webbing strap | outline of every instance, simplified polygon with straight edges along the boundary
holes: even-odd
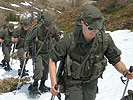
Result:
[[[93,41],[92,46],[91,48],[94,48],[94,49],[91,49],[90,50],[89,52],[81,64],[82,67],[85,62],[86,62],[90,55],[94,50],[95,48],[95,50],[97,49],[96,46],[97,48],[96,44],[97,40],[96,42],[97,38],[97,35],[94,39],[94,43]]]

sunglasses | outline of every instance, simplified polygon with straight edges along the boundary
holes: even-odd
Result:
[[[88,30],[93,31],[91,30],[95,30],[89,26],[86,26]]]
[[[90,27],[86,22],[85,24],[88,30],[93,31],[91,30],[95,30],[94,29]]]

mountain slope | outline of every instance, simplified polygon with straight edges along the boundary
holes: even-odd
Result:
[[[106,24],[105,22],[107,29],[108,30],[113,30],[124,29],[128,29],[133,30],[133,0],[110,0],[112,1],[108,0],[102,0],[98,3],[93,4],[95,5],[104,13],[105,17],[107,20]]]
[[[130,0],[115,0],[109,1],[111,0],[102,0],[100,1],[92,4],[94,5],[100,9],[104,15],[107,21],[105,23],[106,29],[110,31],[118,30],[123,29],[128,29],[132,30],[133,28],[133,2]],[[81,6],[81,7],[76,8],[69,10],[71,11],[66,11],[59,15],[59,14],[57,15],[55,20],[57,24],[58,24],[60,28],[68,33],[73,31],[74,29],[75,23],[74,23],[76,19],[76,18],[79,14],[80,12],[84,10],[85,6]],[[113,2],[116,1],[118,2]]]

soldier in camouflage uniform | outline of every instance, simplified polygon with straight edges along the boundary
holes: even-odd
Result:
[[[12,43],[13,43],[11,39],[12,39],[12,37],[14,29],[14,25],[13,24],[9,24],[8,23],[7,28],[5,28],[1,31],[0,36],[0,43],[2,43],[2,50],[4,55],[4,59],[2,61],[2,65],[6,71],[8,71],[12,70],[12,69],[9,63],[10,61],[10,54]]]
[[[8,29],[7,24],[3,24],[3,25],[0,31],[1,33],[1,31],[6,29],[7,27]],[[2,43],[0,41],[0,47],[2,47]]]
[[[20,68],[22,69],[18,69],[18,75],[22,74],[21,73],[24,62],[24,60],[25,60],[23,55],[24,53],[24,43],[26,39],[28,36],[29,35],[31,34],[31,24],[29,19],[22,19],[20,22],[21,26],[17,29],[16,30],[14,34],[12,39],[14,43],[15,41],[16,45],[16,49],[18,49],[18,55],[20,62]],[[25,70],[26,65],[26,64],[25,64],[22,75],[22,77],[28,75],[26,68]],[[27,63],[28,59],[27,57],[26,62]]]
[[[61,79],[62,77],[62,82],[60,87],[63,85],[64,89],[65,96],[65,100],[95,100],[98,89],[97,85],[99,76],[100,77],[102,77],[102,73],[103,73],[107,64],[107,62],[106,58],[108,59],[109,63],[113,65],[118,71],[119,72],[125,75],[126,75],[127,78],[132,79],[133,79],[133,73],[130,72],[122,62],[120,57],[121,53],[119,49],[116,46],[110,35],[105,33],[102,28],[103,26],[104,18],[102,14],[99,9],[92,5],[88,5],[85,9],[76,20],[76,24],[75,31],[62,39],[54,45],[53,49],[51,50],[49,66],[49,69],[51,81],[51,92],[54,96],[58,94],[60,90],[60,88],[57,89],[57,90],[54,88],[58,81],[56,79],[56,62],[62,59],[65,59],[65,63],[63,67],[62,74]]]
[[[47,13],[43,13],[41,16],[41,22],[40,22],[36,25],[35,26],[32,30],[32,35],[31,35],[26,39],[24,47],[25,51],[25,54],[24,55],[26,59],[26,55],[29,50],[29,48],[33,40],[35,40],[36,46],[35,63],[34,74],[33,78],[34,80],[33,84],[30,85],[28,89],[29,89],[30,93],[34,95],[34,94],[38,94],[39,92],[39,90],[43,93],[44,92],[48,92],[50,88],[46,86],[45,87],[45,82],[48,78],[48,71],[49,57],[49,53],[54,42],[58,40],[59,40],[60,31],[59,30],[56,25],[53,21],[54,21],[53,17],[49,14]],[[38,81],[41,80],[40,84],[39,89],[38,91]]]

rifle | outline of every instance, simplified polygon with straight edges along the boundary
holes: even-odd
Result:
[[[128,83],[129,83],[129,79],[127,77],[127,80],[123,80],[121,76],[122,83],[123,82],[125,85],[124,81],[127,81],[126,84],[122,97],[123,98],[127,89]],[[133,66],[130,66],[129,71],[132,72],[133,72]]]
[[[0,43],[0,47],[2,47],[2,43]]]
[[[12,60],[11,61],[11,65],[12,67],[13,57],[13,56],[16,46],[17,43],[16,42],[12,43],[14,44],[11,56]]]
[[[62,73],[63,71],[63,67],[65,63],[65,60],[63,58],[60,62],[57,73],[56,72],[57,82],[58,84],[61,80]],[[59,100],[61,100],[61,94],[59,93],[58,92],[57,96]],[[52,95],[50,100],[54,100],[55,96]],[[58,85],[56,84],[54,88],[57,90],[58,89]]]

